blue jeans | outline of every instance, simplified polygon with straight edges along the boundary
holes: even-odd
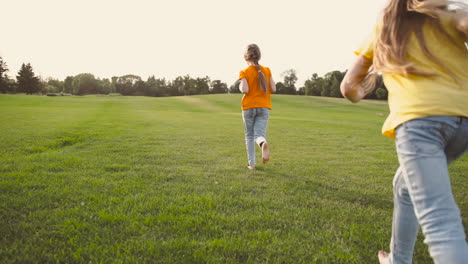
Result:
[[[266,141],[266,130],[268,122],[270,109],[266,108],[252,108],[250,109],[242,111],[244,127],[245,129],[245,137],[248,159],[249,165],[255,165],[255,142],[259,145]]]
[[[468,249],[459,209],[453,197],[448,169],[448,164],[462,156],[468,149],[468,118],[451,116],[432,116],[411,120],[401,125],[396,130],[396,146],[400,166],[396,173],[393,184],[394,188],[394,206],[390,260],[392,264],[412,263],[413,250],[419,227],[420,225],[425,238],[424,242],[428,245],[430,254],[436,264],[468,264]]]

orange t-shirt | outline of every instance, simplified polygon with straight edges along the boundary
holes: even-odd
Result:
[[[251,65],[245,69],[240,72],[239,76],[239,80],[245,78],[247,81],[249,89],[248,93],[244,94],[242,101],[242,110],[247,110],[253,108],[265,108],[272,109],[271,100],[270,95],[272,94],[270,80],[272,75],[270,69],[267,67],[259,66],[262,72],[265,76],[267,83],[267,92],[265,93],[261,90],[258,78],[259,78],[259,74],[255,66]]]

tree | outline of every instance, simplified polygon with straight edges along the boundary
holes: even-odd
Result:
[[[146,85],[147,89],[146,94],[148,96],[162,96],[160,91],[158,88],[158,84],[156,79],[154,75],[147,78]]]
[[[279,83],[276,83],[276,93],[279,94],[287,94],[288,90],[286,86],[281,82],[277,82]]]
[[[210,91],[210,79],[209,77],[193,79],[188,75],[182,76],[177,77],[172,81],[169,95],[187,95],[204,94],[208,94]]]
[[[184,81],[183,77],[179,76],[178,75],[171,83],[171,89],[170,94],[171,96],[178,95],[185,95],[184,88]]]
[[[210,78],[207,76],[203,78],[198,78],[194,80],[195,84],[195,86],[194,90],[195,94],[208,94],[210,91]]]
[[[215,80],[211,82],[211,91],[209,91],[213,94],[227,93],[229,89],[228,90],[227,84],[222,82],[219,80]]]
[[[327,82],[328,83],[327,88],[326,96],[335,97],[342,97],[340,89],[340,84],[344,77],[344,73],[340,71],[334,71],[327,73],[324,77]]]
[[[321,94],[319,95],[326,97],[330,97],[331,93],[329,83],[326,79],[322,79],[320,86],[321,88]]]
[[[8,79],[6,72],[8,72],[8,69],[6,64],[3,60],[1,56],[0,59],[0,93],[5,93],[9,90]]]
[[[289,94],[296,94],[297,92],[295,85],[298,79],[296,71],[293,68],[282,73],[283,79],[283,83],[285,87],[284,91],[280,93]],[[279,91],[278,88],[277,91]]]
[[[50,78],[47,81],[46,85],[45,83],[46,91],[46,92],[51,93],[58,93],[63,92],[64,85],[64,81],[60,81],[56,79]]]
[[[176,79],[168,83],[167,88],[168,93],[166,94],[169,96],[175,96],[184,95],[182,94],[181,94],[183,82],[182,77],[177,77]]]
[[[98,81],[93,74],[87,73],[83,73],[74,77],[73,84],[72,83],[73,89],[73,94],[83,95],[86,94],[96,94],[101,93],[101,87],[99,83],[99,79]]]
[[[311,78],[305,81],[304,86],[304,91],[305,95],[314,96],[320,96],[321,94],[321,89],[320,85],[322,78],[323,77],[318,77],[318,73],[314,73]]]
[[[44,95],[48,93],[48,89],[50,89],[54,90],[54,87],[49,87],[46,80],[44,80],[40,77],[37,77],[39,78],[39,87],[38,92]]]
[[[134,85],[135,95],[147,95],[148,91],[147,83],[140,79],[141,80],[137,80]]]
[[[15,79],[11,79],[7,76],[6,75],[6,80],[7,92],[10,93],[16,93],[17,89],[17,83]]]
[[[139,81],[141,81],[141,77],[140,77],[136,75],[135,75],[130,74],[119,77],[112,77],[112,83],[116,89],[116,92],[120,93],[124,95],[134,95],[136,92],[136,88],[135,84]]]
[[[67,76],[65,80],[64,79],[63,88],[63,92],[65,93],[72,94],[73,90],[73,77],[71,76]]]
[[[153,76],[150,76],[147,81],[146,83],[147,89],[147,95],[150,96],[155,96],[159,97],[164,96],[168,96],[169,94],[168,86],[165,79],[157,79]]]
[[[27,94],[31,94],[36,93],[40,91],[40,81],[38,77],[36,77],[30,64],[31,63],[25,64],[23,63],[20,69],[16,78],[17,78],[18,88],[20,92],[24,92]]]
[[[106,94],[108,94],[113,92],[113,88],[112,84],[109,79],[106,78],[100,81],[101,93]]]
[[[341,82],[337,79],[333,77],[330,82],[330,95],[331,97],[335,97],[339,98],[342,97],[341,91],[340,90],[340,86]]]
[[[229,87],[229,91],[227,92],[232,93],[241,93],[240,89],[239,91],[240,82],[241,81],[237,80]]]
[[[305,95],[305,87],[303,86],[304,87],[300,87],[297,91],[297,95]]]
[[[79,78],[80,77],[76,76],[74,78],[73,76],[72,83],[72,94],[76,95],[80,94],[80,87],[79,82],[80,84]]]

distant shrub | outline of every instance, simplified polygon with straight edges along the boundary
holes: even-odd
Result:
[[[47,93],[47,96],[58,96],[58,94],[54,93]]]

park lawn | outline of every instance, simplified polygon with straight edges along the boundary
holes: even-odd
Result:
[[[342,99],[317,97],[274,95],[267,137],[271,146],[271,162],[253,171],[246,170],[247,162],[240,105],[241,95],[226,94],[161,98],[108,96],[56,96],[0,95],[0,263],[377,263],[376,254],[379,249],[387,250],[391,233],[392,201],[392,177],[398,166],[393,141],[380,135],[381,126],[389,110],[385,102],[367,101],[354,105]],[[466,157],[450,167],[455,196],[462,212],[465,228],[468,220],[468,161]],[[417,242],[414,263],[432,263],[420,234]]]

